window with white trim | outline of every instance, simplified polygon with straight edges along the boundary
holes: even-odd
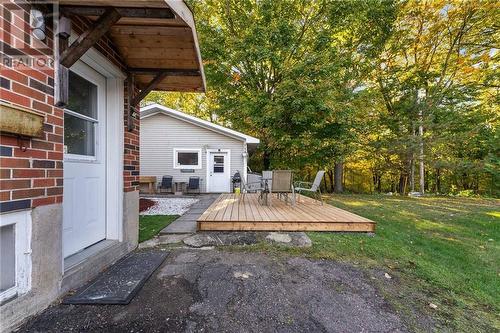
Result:
[[[28,292],[31,288],[31,247],[30,243],[31,229],[31,216],[29,211],[22,211],[2,215],[0,219],[0,303],[5,302],[17,296]]]
[[[69,75],[68,104],[64,111],[64,147],[65,153],[74,155],[95,156],[96,134],[96,128],[98,124],[97,105],[97,86],[70,70]]]
[[[174,169],[202,169],[202,164],[201,149],[178,148],[174,148]]]

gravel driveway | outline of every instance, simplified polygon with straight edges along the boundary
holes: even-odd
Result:
[[[264,254],[246,253],[233,253],[215,250],[173,249],[163,264],[153,275],[132,302],[127,306],[59,305],[53,306],[24,326],[22,332],[58,332],[67,331],[90,332],[395,332],[409,331],[401,318],[374,286],[378,283],[398,283],[393,280],[384,279],[383,272],[367,272],[355,267],[330,261],[312,260],[301,258],[276,258]]]

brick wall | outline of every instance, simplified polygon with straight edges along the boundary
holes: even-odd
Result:
[[[137,117],[132,119],[133,123],[133,127],[132,131],[128,131],[127,120],[127,113],[124,114],[124,122],[125,126],[124,133],[124,168],[123,172],[124,182],[124,191],[127,192],[134,191],[139,189],[139,135],[140,131],[139,110],[137,106],[136,111]],[[127,85],[125,85],[125,101],[127,102]]]
[[[34,110],[45,117],[43,138],[28,140],[6,135],[0,135],[1,154],[0,161],[0,189],[1,211],[7,211],[21,209],[62,202],[63,184],[63,110],[53,106],[53,69],[46,66],[26,66],[17,64],[15,55],[21,56],[25,59],[51,59],[50,52],[52,45],[52,39],[48,38],[44,43],[29,37],[29,7],[9,3],[2,6],[2,15],[0,40],[3,61],[0,65],[1,80],[0,99],[4,102]],[[47,27],[47,35],[51,34],[50,27]]]
[[[44,133],[41,139],[26,139],[20,140],[16,137],[4,134],[0,135],[0,212],[9,211],[62,202],[63,186],[63,147],[64,115],[62,109],[54,107],[53,91],[54,83],[54,72],[51,67],[23,66],[15,62],[16,56],[23,56],[23,59],[38,59],[45,54],[47,59],[54,59],[49,53],[53,46],[52,39],[48,38],[44,43],[30,37],[29,18],[29,6],[10,3],[1,3],[0,8],[2,12],[0,28],[0,50],[3,61],[0,65],[0,100],[6,103],[32,109],[44,116]],[[134,130],[128,133],[125,115],[124,120],[125,133],[124,164],[124,191],[132,191],[138,189],[139,151],[139,121],[134,118]],[[95,48],[123,70],[125,67],[122,59],[109,38],[103,38]],[[80,33],[85,30],[89,21],[82,18],[72,17],[74,31]],[[51,36],[50,25],[47,29],[47,36]],[[13,58],[8,56],[14,54]]]

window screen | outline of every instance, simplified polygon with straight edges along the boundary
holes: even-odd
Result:
[[[198,152],[178,152],[177,155],[177,163],[180,165],[189,166],[198,165]]]
[[[214,157],[213,172],[216,173],[224,173],[224,156],[219,156],[215,155]]]

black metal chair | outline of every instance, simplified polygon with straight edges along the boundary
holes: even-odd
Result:
[[[168,189],[171,191],[167,191],[173,193],[173,177],[168,175],[162,177],[162,180],[159,187],[159,193],[163,192],[162,191],[162,190],[166,191]]]
[[[189,177],[188,185],[187,188],[187,192],[189,193],[193,191],[197,191],[197,193],[201,193],[200,184],[200,177]]]

